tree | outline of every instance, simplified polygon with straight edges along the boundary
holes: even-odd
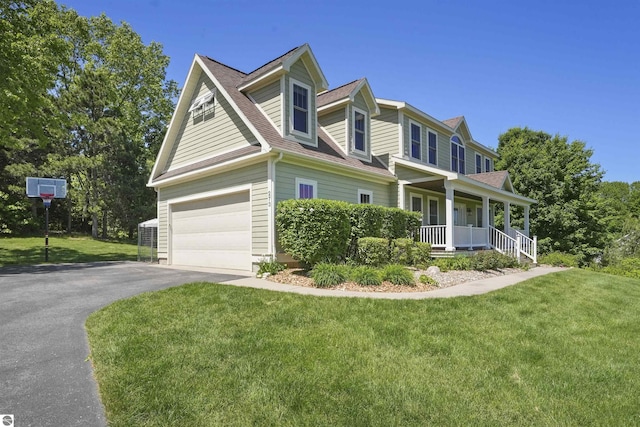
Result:
[[[496,169],[509,171],[515,191],[538,202],[531,207],[531,233],[538,236],[540,252],[560,251],[580,255],[586,260],[601,252],[606,241],[603,206],[602,199],[598,196],[603,174],[599,165],[591,163],[592,150],[586,148],[582,141],[573,141],[569,143],[567,137],[553,136],[541,131],[536,131],[526,128],[512,128],[499,136],[498,152],[500,159],[496,163]]]

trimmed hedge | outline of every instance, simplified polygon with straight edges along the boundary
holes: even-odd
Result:
[[[391,245],[391,262],[407,266],[409,265],[413,265],[413,251],[415,242],[411,239],[405,238],[400,238],[392,240]]]
[[[368,266],[380,266],[389,262],[389,244],[388,239],[376,237],[364,237],[357,240],[357,260],[362,264]]]

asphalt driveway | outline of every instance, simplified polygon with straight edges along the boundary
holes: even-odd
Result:
[[[87,263],[89,264],[52,265],[16,268],[0,268],[0,414],[14,414],[16,426],[106,426],[106,421],[92,374],[84,323],[90,313],[117,300],[148,291],[157,290],[194,281],[221,282],[241,278],[242,276],[168,269],[140,263]]]

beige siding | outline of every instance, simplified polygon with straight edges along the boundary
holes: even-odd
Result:
[[[318,118],[319,123],[342,148],[346,151],[346,130],[345,121],[346,107],[329,113]]]
[[[409,181],[417,179],[426,178],[434,175],[429,174],[429,173],[408,168],[398,165],[396,167],[396,175],[398,178],[398,180],[407,180]]]
[[[438,134],[438,167],[447,171],[451,171],[451,152],[450,137],[442,134]]]
[[[381,108],[381,114],[375,117],[371,118],[371,140],[372,152],[377,156],[381,158],[385,163],[391,167],[390,162],[390,156],[398,154],[399,129],[398,120],[398,111],[394,109]]]
[[[290,135],[297,139],[314,145],[317,143],[316,134],[317,121],[316,118],[316,90],[314,82],[308,72],[302,60],[299,60],[291,66],[290,71],[285,78],[285,123],[286,128],[285,135]],[[311,93],[309,93],[310,113],[309,122],[310,138],[300,136],[291,134],[292,123],[291,114],[291,108],[290,79],[292,78],[311,87]]]
[[[249,166],[232,171],[158,189],[158,216],[159,220],[158,239],[158,258],[166,258],[168,249],[167,244],[168,231],[167,226],[168,222],[167,213],[168,202],[174,199],[248,184],[252,184],[251,188],[252,230],[252,245],[253,255],[258,256],[268,252],[268,202],[267,179],[267,162]]]
[[[295,198],[295,179],[300,178],[312,180],[317,182],[318,198],[345,201],[351,203],[357,203],[358,189],[373,191],[373,204],[385,206],[391,206],[393,202],[392,192],[396,189],[396,184],[381,184],[324,171],[284,162],[276,164],[276,204],[280,201]]]
[[[282,124],[281,91],[280,79],[262,88],[250,93],[251,96],[261,108],[277,128],[281,130]]]
[[[217,91],[215,99],[215,105],[212,113],[194,118],[190,112],[184,117],[179,131],[173,144],[166,166],[164,170],[171,169],[188,164],[245,146],[257,140],[232,108],[228,101]],[[206,75],[202,73],[196,89],[190,101],[192,102],[198,97],[216,88]]]
[[[364,97],[359,91],[354,98],[353,104],[350,104],[348,108],[348,135],[347,140],[349,145],[348,147],[349,153],[357,157],[368,160],[371,154],[370,139],[371,132],[370,117],[370,113]],[[367,119],[365,124],[366,128],[365,129],[367,139],[365,143],[365,153],[363,154],[354,150],[352,146],[353,144],[352,138],[354,125],[353,121],[354,107],[366,113]]]

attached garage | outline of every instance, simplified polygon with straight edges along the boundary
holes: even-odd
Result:
[[[169,262],[174,265],[194,266],[246,270],[251,270],[251,215],[250,194],[248,190],[241,192],[196,200],[170,204],[169,217]]]

